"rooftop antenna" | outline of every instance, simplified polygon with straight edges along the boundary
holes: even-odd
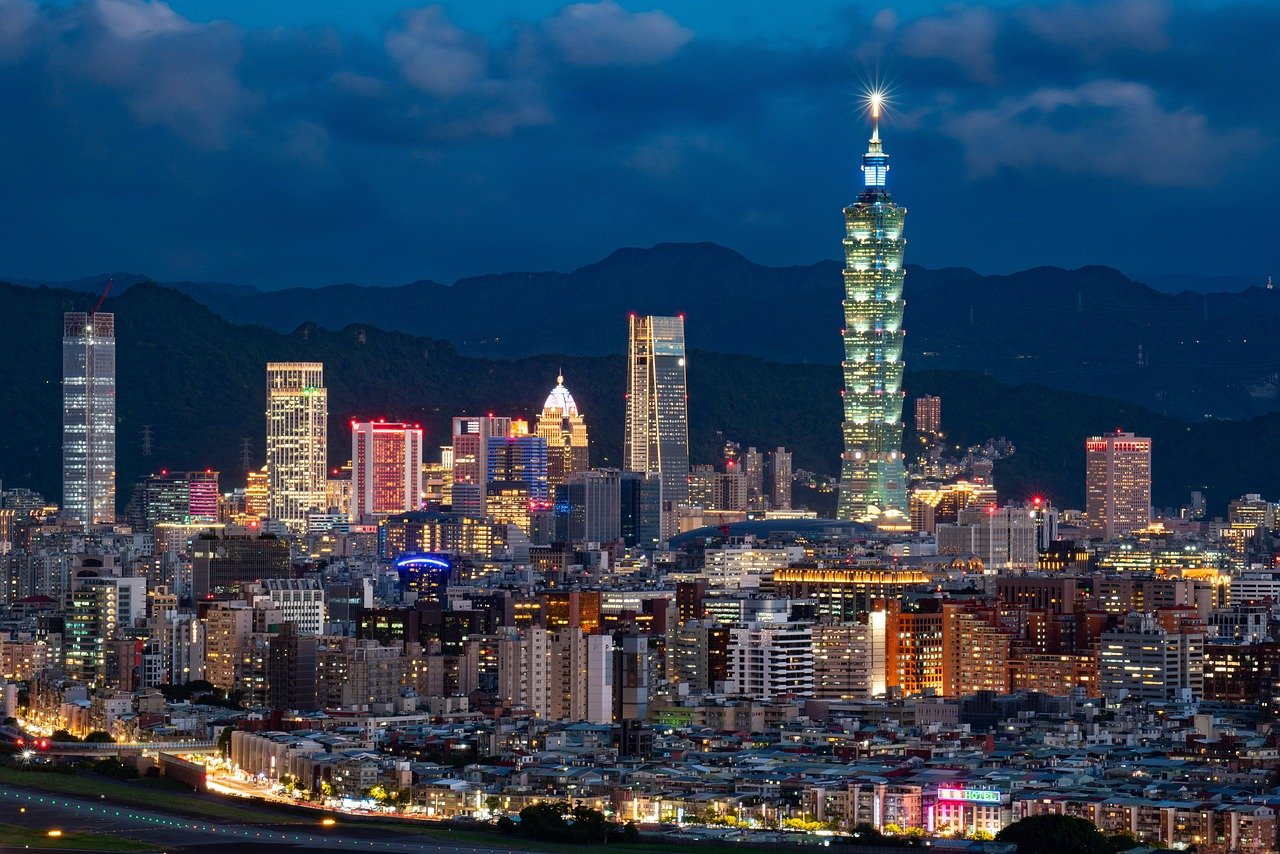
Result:
[[[97,313],[101,308],[113,286],[114,282],[113,278],[108,278],[104,288],[98,300],[93,309],[93,313]]]

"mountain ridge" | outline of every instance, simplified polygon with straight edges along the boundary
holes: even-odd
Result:
[[[147,471],[215,468],[223,472],[226,487],[241,483],[239,443],[249,436],[261,465],[266,361],[313,360],[324,362],[330,397],[329,461],[336,465],[349,456],[348,419],[385,417],[420,422],[426,427],[428,448],[447,443],[452,415],[496,411],[532,419],[561,368],[591,431],[593,464],[618,465],[621,450],[625,357],[546,354],[503,361],[462,354],[451,342],[353,324],[337,331],[306,323],[288,333],[229,322],[185,293],[145,282],[107,300],[117,319],[119,498],[123,504],[133,483]],[[1207,487],[1214,508],[1248,490],[1280,495],[1280,413],[1245,420],[1189,423],[1126,403],[1029,384],[1007,386],[976,373],[913,370],[907,373],[907,421],[917,394],[942,395],[944,428],[959,445],[975,444],[1003,434],[1018,447],[1013,457],[997,464],[996,477],[1003,498],[1014,500],[1042,492],[1063,506],[1079,506],[1083,499],[1083,438],[1120,425],[1154,437],[1155,501],[1162,507],[1185,502],[1188,489]],[[695,350],[689,354],[691,453],[694,462],[716,462],[724,437],[765,449],[779,444],[794,449],[796,467],[834,476],[841,451],[838,364],[783,364],[747,356]],[[0,476],[7,485],[35,487],[56,501],[60,483],[60,312],[85,308],[86,293],[0,284],[0,336],[25,358],[25,370],[0,373],[0,415],[11,428],[0,432]],[[609,326],[616,348],[625,349],[625,322]],[[151,427],[153,456],[141,455],[143,425]]]

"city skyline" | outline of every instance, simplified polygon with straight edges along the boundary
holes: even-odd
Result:
[[[0,0],[0,98],[15,108],[0,168],[31,164],[6,190],[17,200],[67,163],[64,122],[92,143],[69,160],[128,213],[91,221],[71,172],[0,237],[31,265],[50,263],[29,222],[64,241],[55,263],[147,253],[175,269],[250,270],[272,284],[293,273],[565,257],[615,235],[711,228],[768,257],[834,241],[835,208],[843,212],[842,261],[767,267],[711,242],[618,251],[571,274],[521,273],[383,289],[351,285],[266,292],[232,285],[107,279],[86,313],[88,280],[63,289],[0,282],[0,333],[15,364],[0,375],[7,429],[0,432],[0,775],[6,844],[86,850],[213,843],[441,853],[469,844],[511,854],[539,848],[856,847],[885,851],[1263,854],[1280,850],[1280,300],[1271,280],[1224,293],[1161,293],[1104,267],[1038,268],[1002,278],[905,264],[959,253],[991,260],[1116,252],[1176,266],[1165,287],[1196,281],[1197,264],[1269,258],[1267,200],[1244,195],[1274,170],[1274,119],[1211,102],[1223,79],[1251,67],[1241,103],[1266,100],[1268,28],[1280,12],[1206,0],[1018,0],[968,7],[913,0],[879,11],[823,0],[792,10],[756,0],[532,0],[515,14],[498,0],[407,9],[394,0],[256,6],[244,0]],[[1225,207],[1234,217],[1212,248],[1184,236]],[[874,67],[850,104],[851,61]],[[869,132],[855,183],[850,133]],[[130,162],[138,185],[112,193]],[[877,64],[886,51],[913,76]],[[48,158],[23,156],[30,136]]]

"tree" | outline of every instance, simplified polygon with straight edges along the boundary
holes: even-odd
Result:
[[[227,726],[221,730],[217,739],[217,745],[220,751],[221,755],[224,759],[228,757],[230,752],[233,727]]]
[[[92,731],[84,737],[84,743],[114,743],[114,737],[103,731]]]
[[[73,735],[68,731],[64,729],[58,729],[53,732],[50,738],[51,741],[56,742],[80,742],[79,738]]]
[[[997,834],[996,841],[1017,844],[1018,854],[1110,854],[1111,850],[1107,837],[1093,823],[1077,817],[1051,814],[1028,817],[1007,826]]]

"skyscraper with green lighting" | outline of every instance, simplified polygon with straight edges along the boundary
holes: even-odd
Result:
[[[863,162],[864,188],[855,203],[845,209],[844,327],[843,452],[837,517],[846,520],[869,519],[890,510],[907,512],[906,479],[902,453],[903,299],[904,209],[894,203],[886,189],[888,162],[879,135],[881,96],[872,94],[870,105],[875,127]]]

